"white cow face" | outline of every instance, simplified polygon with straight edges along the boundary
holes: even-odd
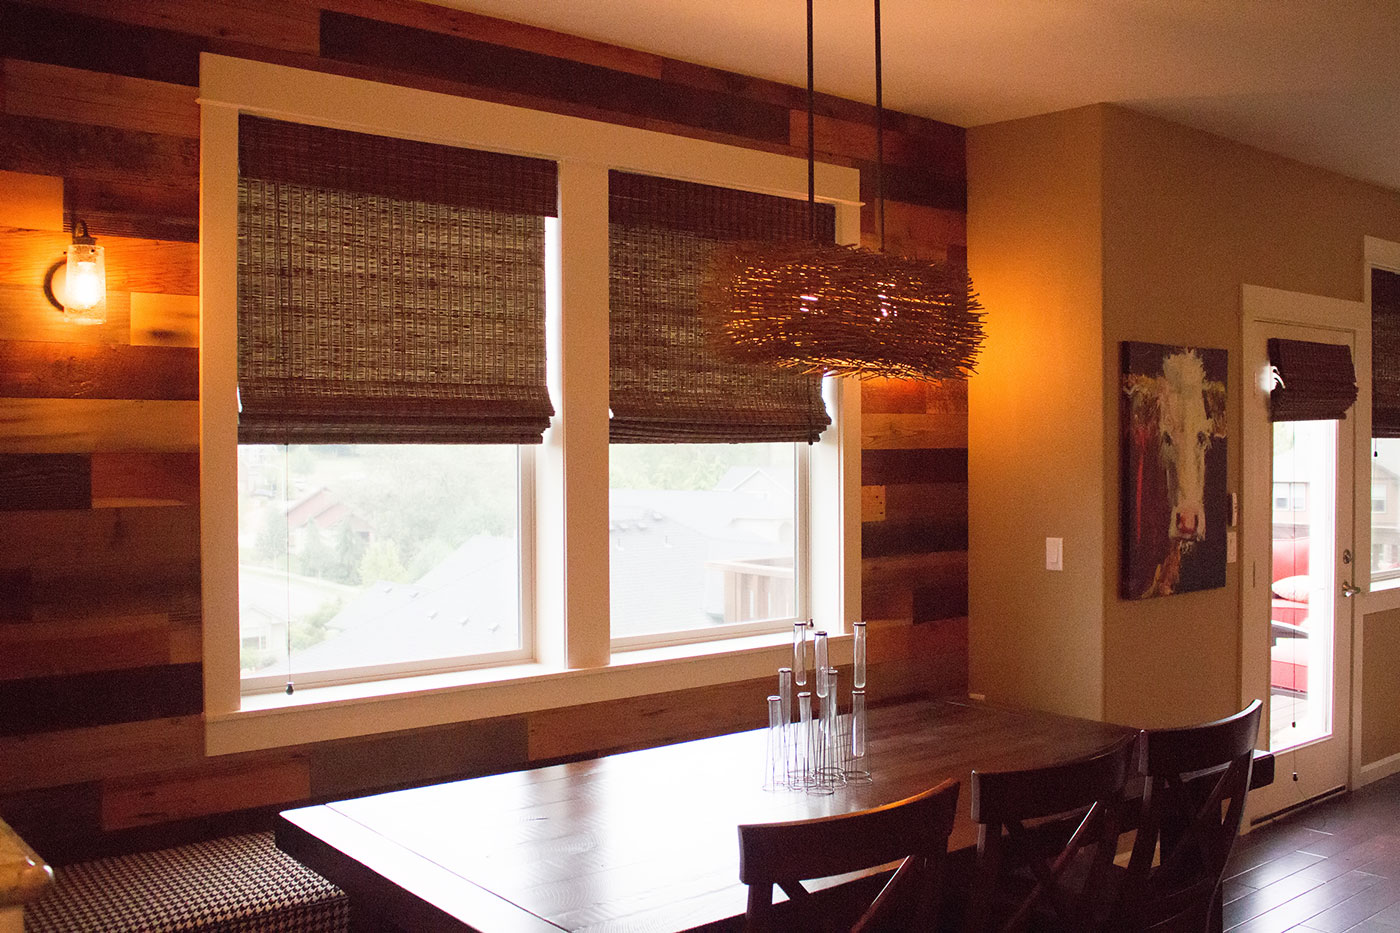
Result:
[[[1206,406],[1204,369],[1196,353],[1176,353],[1164,359],[1162,376],[1156,380],[1160,433],[1159,458],[1166,472],[1168,494],[1172,509],[1169,528],[1172,539],[1185,542],[1204,540],[1206,527],[1204,501],[1206,454],[1211,445],[1214,423]]]

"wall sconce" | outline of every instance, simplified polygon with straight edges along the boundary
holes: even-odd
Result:
[[[49,302],[64,313],[64,319],[75,324],[103,324],[106,318],[105,251],[88,232],[87,223],[75,217],[72,224],[74,238],[64,257],[48,269],[44,278],[44,293]],[[61,298],[55,293],[54,278],[60,268],[65,269]]]

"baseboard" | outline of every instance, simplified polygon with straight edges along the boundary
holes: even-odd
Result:
[[[1381,759],[1361,766],[1356,785],[1359,787],[1400,772],[1400,751]]]

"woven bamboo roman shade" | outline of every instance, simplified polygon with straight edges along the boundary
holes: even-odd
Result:
[[[239,123],[238,310],[239,441],[246,443],[537,443],[552,414],[545,384],[544,218],[556,212],[556,166],[553,162],[244,116]]]
[[[784,371],[766,365],[724,359],[707,341],[699,309],[701,288],[715,248],[727,241],[806,241],[809,236],[809,210],[803,201],[615,171],[610,173],[610,437],[613,442],[815,442],[830,421],[821,396],[820,377]],[[835,214],[832,205],[816,205],[817,236],[826,243],[834,242]]]
[[[1276,383],[1271,393],[1270,408],[1273,422],[1341,419],[1356,400],[1358,391],[1350,348],[1343,345],[1272,338],[1268,340],[1269,359],[1277,374]]]
[[[1371,294],[1372,312],[1372,437],[1400,438],[1400,274],[1373,268]]]

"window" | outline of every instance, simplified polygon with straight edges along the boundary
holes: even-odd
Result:
[[[1372,488],[1372,513],[1384,513],[1387,508],[1387,490],[1385,484],[1381,483],[1373,483]]]
[[[1273,486],[1274,506],[1275,511],[1306,511],[1308,507],[1308,482],[1275,482]]]
[[[1371,582],[1390,585],[1400,582],[1400,529],[1397,525],[1397,517],[1389,508],[1393,491],[1400,487],[1400,270],[1400,246],[1367,238],[1366,249],[1370,264],[1368,282],[1371,305],[1372,338],[1371,359],[1372,391],[1371,431],[1372,435]],[[1382,263],[1392,268],[1380,268]]]
[[[609,436],[641,411],[612,397],[599,359],[609,359],[609,170],[786,199],[805,195],[806,161],[486,102],[211,55],[202,56],[201,490],[206,746],[212,755],[749,679],[775,668],[790,650],[790,629],[763,633],[774,619],[806,614],[838,634],[859,615],[859,387],[843,382],[809,383],[798,433],[774,437],[654,438],[639,444]],[[240,370],[250,332],[237,297],[253,290],[274,315],[306,291],[296,276],[336,265],[332,258],[346,224],[371,228],[403,266],[430,269],[434,288],[461,242],[499,248],[507,235],[489,222],[479,236],[451,239],[450,249],[418,266],[393,230],[418,231],[422,197],[355,188],[342,206],[302,211],[309,237],[339,224],[313,263],[271,261],[248,273],[248,255],[271,244],[280,249],[298,200],[279,188],[263,232],[248,232],[248,183],[240,191],[240,132],[251,118],[466,150],[468,160],[501,158],[551,165],[546,215],[527,250],[543,308],[546,390],[522,403],[470,395],[479,382],[461,379],[447,400],[412,396],[374,412],[389,382],[439,386],[438,375],[463,373],[460,354],[434,359],[431,340],[419,379],[366,378],[337,368],[393,366],[397,342],[444,328],[432,315],[447,303],[426,299],[422,326],[376,313],[346,322],[343,307],[359,289],[320,284],[315,313],[265,326],[262,385]],[[846,243],[858,238],[859,175],[854,169],[823,166],[817,194],[837,200],[833,228]],[[634,609],[671,598],[643,557],[686,555],[686,608],[672,614]],[[367,223],[364,199],[401,201],[408,221]],[[519,304],[508,304],[501,324],[475,329],[509,343],[521,334]],[[306,386],[288,367],[314,359],[327,382],[305,402]],[[711,409],[725,430],[747,396],[731,387]],[[460,214],[522,212],[475,202],[448,210],[447,224],[471,222]],[[274,185],[335,188],[324,180],[276,177]],[[611,572],[631,570],[634,589],[609,588]],[[280,576],[281,606],[254,582]],[[295,156],[274,171],[304,171]]]

